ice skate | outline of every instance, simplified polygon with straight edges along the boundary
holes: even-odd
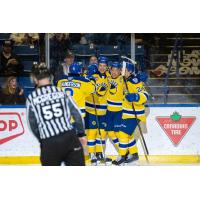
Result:
[[[112,162],[113,165],[122,166],[125,164],[126,156],[118,156],[117,159]]]
[[[97,166],[97,159],[94,153],[90,153],[92,154],[89,154],[90,160],[92,166]]]
[[[127,165],[138,165],[139,164],[138,160],[139,162],[139,158],[138,153],[134,153],[136,154],[129,154],[126,156],[125,163]]]

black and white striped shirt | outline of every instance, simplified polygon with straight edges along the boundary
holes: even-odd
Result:
[[[33,133],[39,140],[49,138],[61,134],[65,132],[73,129],[73,126],[71,122],[71,117],[73,118],[75,126],[77,130],[78,137],[84,136],[84,123],[80,111],[74,102],[71,97],[67,96],[62,90],[54,86],[50,85],[46,85],[39,87],[28,96],[26,106],[27,104],[27,117],[28,125],[30,129]]]

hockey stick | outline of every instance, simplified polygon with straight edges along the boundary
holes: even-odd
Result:
[[[155,99],[155,98],[152,93],[150,87],[148,83],[144,83],[144,85],[148,88],[150,96],[151,96],[152,101],[156,100]],[[121,56],[122,59],[125,59],[129,61],[133,64],[135,65],[138,63],[132,59],[129,58],[125,56]],[[135,76],[136,74],[134,69],[134,71]]]
[[[102,153],[104,157],[104,159],[106,159],[104,150],[102,141],[102,137],[100,129],[100,125],[98,117],[97,112],[96,104],[94,98],[94,94],[92,94],[92,97],[95,111],[96,120],[98,132],[100,137],[101,147],[102,149]]]
[[[129,58],[125,56],[121,56],[122,59],[125,59],[129,61],[133,64],[136,65],[138,63],[132,59]],[[134,75],[136,75],[135,70],[134,68]],[[125,71],[124,72],[125,74]]]
[[[138,116],[137,116],[135,108],[133,103],[131,104],[132,106],[132,108],[136,119],[138,123],[137,125],[139,130],[139,134],[142,142],[141,141],[144,152],[145,156],[147,162],[149,163],[148,157],[149,153],[146,143],[146,142],[142,133],[142,131],[139,121]],[[126,65],[123,65],[122,74],[123,79],[125,84],[126,89],[128,92],[129,94],[129,91],[127,83],[125,76],[125,73]]]
[[[137,64],[137,62],[132,59],[129,58],[125,56],[121,56],[122,59],[126,59],[132,63],[135,64]]]

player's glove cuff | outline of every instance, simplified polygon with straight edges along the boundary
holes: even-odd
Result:
[[[143,72],[140,71],[137,76],[139,77],[140,81],[145,82],[147,81],[148,77],[147,73]]]
[[[78,131],[77,136],[81,138],[81,137],[85,137],[87,135],[83,132],[79,132]]]
[[[141,99],[140,98],[139,94],[134,93],[130,93],[126,95],[125,98],[126,98],[128,102],[137,102]]]

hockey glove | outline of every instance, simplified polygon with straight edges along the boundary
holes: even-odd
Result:
[[[148,77],[147,73],[140,71],[139,71],[137,75],[140,80],[140,81],[145,82],[147,81]]]
[[[130,93],[128,94],[124,97],[128,100],[126,101],[133,102],[138,102],[140,98],[139,94],[134,93]]]

